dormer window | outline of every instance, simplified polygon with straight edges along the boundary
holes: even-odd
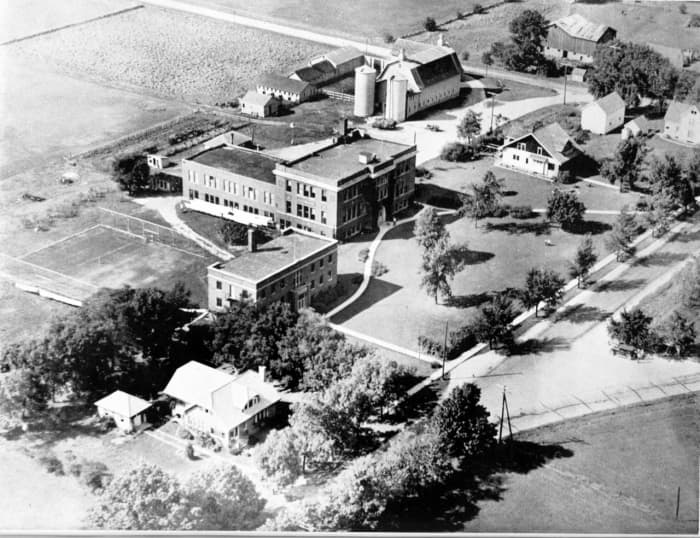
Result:
[[[541,147],[538,147],[537,150],[537,155],[542,155],[543,153],[543,151]]]
[[[517,145],[517,149],[521,151],[525,151],[526,149],[526,144],[524,143],[518,143]]]

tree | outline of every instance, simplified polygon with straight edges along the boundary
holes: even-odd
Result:
[[[694,257],[690,263],[682,270],[679,276],[679,299],[682,304],[689,308],[700,308],[700,258]]]
[[[583,217],[586,209],[584,204],[579,200],[577,194],[572,191],[563,191],[555,188],[550,195],[547,202],[547,218],[552,221],[561,225],[562,229],[566,230],[570,230],[583,221]]]
[[[433,248],[426,250],[423,255],[421,270],[423,275],[421,281],[421,285],[426,291],[430,295],[434,296],[435,303],[438,304],[438,295],[442,294],[446,297],[451,297],[451,282],[456,274],[463,268],[463,262],[460,260],[456,250],[449,245],[449,236],[443,236]]]
[[[481,184],[475,184],[471,186],[471,194],[460,195],[461,201],[461,206],[457,213],[459,217],[470,216],[474,221],[475,226],[477,228],[478,220],[492,214],[498,208],[502,192],[502,181],[498,180],[493,172],[488,171],[483,178]]]
[[[425,250],[430,250],[444,237],[448,236],[448,232],[434,208],[428,207],[419,214],[415,222],[414,229],[414,235],[420,246]]]
[[[478,3],[473,6],[472,11],[475,14],[480,14],[484,12],[484,7],[480,4]]]
[[[264,443],[258,446],[254,454],[256,463],[268,477],[272,479],[276,484],[283,487],[293,483],[303,473],[302,462],[302,455],[299,450],[299,443],[292,428],[287,427],[281,430],[274,430],[270,431]]]
[[[191,517],[191,506],[183,487],[176,478],[154,465],[144,463],[115,477],[89,512],[87,518],[88,528],[119,530],[190,530],[196,527],[197,517]]]
[[[185,489],[188,502],[196,507],[193,511],[196,518],[192,523],[190,529],[211,531],[252,530],[258,527],[261,523],[260,518],[266,502],[258,493],[253,482],[233,465],[225,464],[199,472],[193,475],[186,484]]]
[[[482,54],[481,58],[481,62],[486,66],[486,69],[485,76],[488,76],[488,70],[490,66],[494,63],[493,55],[490,51],[486,51]]]
[[[700,95],[700,77],[695,73],[686,70],[682,70],[676,83],[674,93],[674,100],[681,102],[687,100],[691,102]]]
[[[240,245],[246,244],[248,239],[248,227],[245,225],[234,221],[226,220],[221,224],[219,231],[220,235],[227,244]]]
[[[471,145],[460,142],[451,142],[446,144],[443,147],[440,154],[441,159],[452,162],[467,162],[475,160],[478,156],[477,151],[474,145]]]
[[[525,287],[520,292],[522,301],[527,308],[535,307],[535,315],[538,315],[539,302],[545,301],[548,306],[552,308],[560,301],[563,294],[564,279],[553,270],[532,268],[527,274]]]
[[[131,196],[140,191],[148,189],[150,185],[150,169],[144,155],[130,154],[116,158],[113,164],[113,178],[118,184],[121,189],[128,191]]]
[[[478,386],[470,383],[454,388],[447,398],[443,400],[435,412],[433,417],[440,444],[450,456],[466,459],[478,456],[487,451],[493,445],[497,428],[488,421],[489,413],[480,401],[481,392]]]
[[[369,412],[383,416],[385,408],[401,397],[406,386],[413,378],[414,370],[398,364],[395,360],[386,360],[373,357],[366,357],[357,360],[353,366],[349,380],[364,393],[366,403],[369,407]]]
[[[634,214],[628,213],[627,206],[623,206],[611,231],[607,236],[605,240],[606,247],[611,253],[615,253],[617,261],[621,261],[629,257],[634,254],[634,248],[632,244],[634,236],[638,228]]]
[[[438,27],[436,22],[434,18],[430,17],[427,17],[424,22],[423,25],[425,30],[429,32],[432,32],[437,31]]]
[[[498,293],[492,298],[491,302],[483,306],[474,322],[473,330],[477,338],[481,341],[487,341],[491,350],[498,342],[509,347],[513,342],[513,328],[511,325],[514,315],[512,305],[512,301],[504,294]]]
[[[585,281],[588,275],[590,270],[597,261],[597,255],[594,248],[590,234],[587,234],[580,243],[575,256],[570,264],[569,271],[570,278],[577,278],[577,286],[580,288]]]
[[[612,184],[618,183],[621,188],[633,188],[640,176],[642,167],[646,156],[649,151],[644,138],[640,136],[633,136],[620,141],[613,157],[604,161],[601,166],[601,175]]]
[[[673,348],[676,356],[683,356],[687,355],[689,351],[694,344],[697,336],[693,322],[678,311],[674,311],[671,317],[662,328],[662,334],[666,341],[668,346]]]
[[[0,373],[0,426],[11,427],[21,424],[25,418],[45,409],[49,395],[48,389],[37,374],[26,368],[20,368],[4,373]]]
[[[535,10],[525,10],[509,22],[509,28],[511,35],[512,45],[503,50],[503,60],[507,68],[519,71],[539,68],[547,63],[543,53],[545,40],[548,33],[548,22],[542,14]]]
[[[644,218],[647,224],[652,230],[652,237],[659,237],[663,235],[670,229],[675,203],[671,193],[667,191],[660,191],[653,195],[650,206],[644,214]]]
[[[470,52],[465,50],[461,54],[461,60],[465,62],[469,60],[470,56]]]
[[[695,203],[693,183],[692,180],[693,172],[686,168],[681,161],[671,154],[665,154],[663,159],[656,158],[652,160],[649,173],[649,179],[654,196],[659,198],[660,201],[667,198],[671,205],[668,209],[671,210],[679,208],[686,210]]]
[[[460,137],[467,140],[467,142],[471,144],[472,138],[481,132],[481,114],[468,109],[465,114],[461,119],[457,127],[457,132]]]
[[[637,106],[640,97],[647,97],[657,100],[661,106],[664,100],[672,97],[678,75],[668,59],[645,45],[615,40],[609,46],[596,48],[594,55],[594,67],[589,71],[588,78],[589,91],[597,98],[602,97],[616,90],[630,107]]]
[[[624,310],[621,312],[619,321],[611,317],[608,326],[608,332],[611,337],[623,344],[631,346],[639,350],[646,350],[654,338],[651,329],[652,318],[648,316],[641,310],[637,308],[630,311]]]

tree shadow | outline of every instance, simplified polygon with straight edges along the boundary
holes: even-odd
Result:
[[[478,307],[491,300],[492,295],[489,293],[483,292],[485,293],[479,293],[455,296],[452,296],[444,303],[448,306],[460,308],[465,308]]]
[[[555,321],[565,320],[574,323],[580,323],[597,322],[602,321],[610,316],[610,312],[604,311],[596,307],[580,304],[567,307],[563,312],[556,316]]]
[[[555,351],[566,350],[570,348],[570,343],[566,340],[560,337],[552,337],[554,338],[534,339],[530,339],[520,343],[516,343],[509,349],[510,355],[521,355],[547,353]]]
[[[634,265],[645,267],[656,266],[667,266],[685,260],[688,255],[683,253],[675,253],[665,252],[661,253],[657,252],[639,259],[634,262]]]
[[[587,154],[584,153],[576,159],[576,176],[582,178],[589,178],[600,174],[600,164],[593,158]]]
[[[534,222],[521,222],[503,222],[495,223],[487,222],[483,229],[487,232],[495,231],[504,232],[513,235],[534,234],[535,236],[539,236],[550,233],[550,224],[544,221]]]
[[[440,396],[448,384],[447,380],[438,379],[434,381],[422,390],[402,402],[396,409],[392,415],[387,417],[387,422],[391,424],[399,424],[405,422],[407,426],[431,414],[438,403]]]
[[[487,261],[493,258],[494,254],[490,252],[478,251],[471,250],[464,246],[455,246],[451,252],[452,254],[459,263],[466,265],[476,265]]]
[[[369,285],[363,294],[359,298],[347,308],[332,318],[332,323],[342,324],[361,312],[402,289],[402,287],[393,283],[377,278],[372,278]]]
[[[598,235],[607,232],[613,228],[610,224],[604,222],[592,220],[584,220],[584,221],[574,226],[567,230],[571,233],[576,234],[585,234]]]
[[[416,201],[440,208],[449,209],[458,209],[461,205],[459,192],[454,190],[445,188],[434,184],[418,183],[415,190],[416,196]]]
[[[700,231],[689,233],[682,233],[677,235],[672,241],[683,243],[687,243],[700,240]]]
[[[606,292],[627,291],[639,288],[643,286],[647,282],[642,279],[630,279],[628,280],[615,280],[604,283],[598,286],[595,290],[597,292]]]
[[[502,196],[505,197],[509,197],[516,196],[518,193],[518,191],[512,190],[506,190],[502,192]]]

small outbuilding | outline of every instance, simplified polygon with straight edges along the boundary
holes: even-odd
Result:
[[[617,92],[613,92],[587,105],[582,109],[581,120],[581,125],[582,129],[587,130],[593,133],[602,135],[610,132],[624,124],[625,110],[626,106],[624,101]]]
[[[256,87],[258,94],[268,95],[276,98],[286,105],[293,105],[310,100],[317,92],[316,88],[307,82],[286,77],[272,73],[268,73],[261,76],[257,83]]]
[[[266,117],[278,115],[279,105],[279,101],[271,95],[262,94],[252,90],[250,90],[240,100],[241,112],[256,117]]]
[[[571,77],[570,77],[573,82],[578,82],[582,83],[585,82],[585,78],[587,71],[586,69],[582,68],[574,68],[571,73]]]
[[[149,402],[120,390],[116,391],[94,403],[97,408],[98,416],[103,417],[108,416],[113,418],[118,429],[128,433],[133,431],[146,422],[146,411],[152,406]]]
[[[621,137],[623,140],[633,136],[641,136],[646,135],[651,132],[652,129],[649,120],[643,115],[628,121],[624,126],[621,132]]]

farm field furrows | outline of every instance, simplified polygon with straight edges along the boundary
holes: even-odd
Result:
[[[45,60],[60,70],[128,88],[140,88],[158,96],[208,104],[233,100],[247,90],[263,72],[270,71],[285,74],[314,55],[329,50],[322,45],[185,13],[147,7],[8,46],[11,52]]]

